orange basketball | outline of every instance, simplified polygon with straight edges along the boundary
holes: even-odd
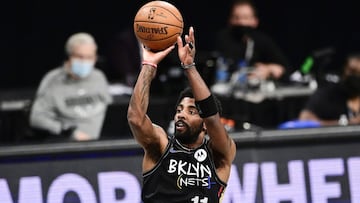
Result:
[[[137,13],[134,19],[134,32],[138,40],[148,48],[154,51],[158,51],[163,50],[175,44],[177,40],[177,36],[181,36],[183,31],[183,19],[181,14],[175,6],[168,2],[164,1],[156,0],[147,3],[140,8]]]

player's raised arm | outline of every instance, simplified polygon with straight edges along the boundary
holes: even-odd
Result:
[[[193,92],[197,107],[199,108],[200,115],[204,120],[207,133],[210,138],[210,146],[213,151],[215,164],[219,166],[219,168],[226,168],[226,170],[221,170],[220,174],[219,174],[222,179],[227,181],[231,164],[235,156],[236,149],[234,141],[228,135],[223,125],[220,121],[220,117],[215,99],[196,68],[194,60],[195,54],[195,42],[194,31],[192,27],[190,27],[188,35],[185,35],[185,45],[180,37],[178,39],[178,49],[179,57],[188,79]]]
[[[149,117],[147,115],[147,111],[149,102],[150,90],[151,83],[156,74],[157,68],[157,64],[169,53],[170,53],[174,46],[172,46],[163,51],[154,53],[147,49],[143,47],[143,55],[142,68],[140,72],[131,97],[129,104],[127,116],[130,127],[132,133],[135,138],[143,148],[147,151],[154,143],[159,142],[159,133],[157,133],[157,126],[153,124]]]

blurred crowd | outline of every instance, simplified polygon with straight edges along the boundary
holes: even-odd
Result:
[[[302,128],[338,125],[355,125],[360,123],[360,51],[348,50],[338,58],[339,64],[333,63],[337,50],[331,46],[316,50],[308,54],[299,68],[293,65],[288,55],[274,38],[259,28],[261,12],[252,0],[234,0],[228,11],[226,23],[222,29],[215,31],[209,51],[198,50],[197,64],[200,72],[213,93],[223,102],[224,110],[222,121],[229,132],[248,130],[255,126],[257,128]],[[100,57],[96,40],[91,33],[81,32],[71,34],[64,44],[66,58],[59,67],[55,67],[45,74],[30,104],[27,123],[31,131],[31,136],[41,136],[41,141],[85,141],[102,139],[101,133],[111,105],[116,105],[116,96],[129,96],[141,67],[141,48],[131,27],[124,29],[110,42],[104,55]],[[159,64],[159,70],[150,90],[160,98],[171,98],[186,86],[186,81],[175,52],[173,52]],[[170,132],[173,127],[172,122],[166,124]],[[127,123],[120,123],[117,125],[127,125]],[[106,65],[103,64],[105,57]]]

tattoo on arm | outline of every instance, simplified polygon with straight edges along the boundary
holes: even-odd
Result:
[[[142,78],[143,84],[143,85],[140,92],[141,100],[141,104],[142,106],[147,105],[149,98],[149,92],[151,81],[151,71],[145,71]]]

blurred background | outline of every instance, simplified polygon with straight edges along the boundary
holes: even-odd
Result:
[[[3,19],[4,24],[1,33],[3,59],[1,60],[0,87],[4,89],[11,88],[36,87],[44,74],[50,69],[60,64],[64,58],[64,42],[73,33],[83,31],[93,34],[99,45],[100,62],[106,67],[107,49],[119,33],[124,29],[132,26],[132,22],[137,10],[147,1],[142,0],[130,1],[112,1],[108,0],[82,1],[63,0],[59,1],[40,1],[30,0],[16,3],[16,18],[8,17]],[[357,10],[356,1],[352,0],[338,1],[313,1],[309,0],[297,1],[290,1],[280,0],[266,1],[254,0],[258,8],[260,20],[260,29],[271,35],[283,49],[288,56],[294,68],[298,68],[308,54],[315,50],[330,47],[334,48],[339,57],[334,57],[335,61],[340,60],[342,55],[354,49],[359,49],[360,27],[355,24],[360,18],[360,14]],[[201,1],[179,0],[171,0],[182,11],[185,23],[185,31],[191,25],[195,26],[198,41],[197,43],[199,52],[208,49],[211,43],[211,37],[215,30],[226,25],[228,7],[231,1],[227,0],[220,1],[210,0],[205,3]]]
[[[13,139],[13,134],[24,134],[24,130],[18,130],[27,123],[27,110],[22,112],[28,103],[16,103],[17,100],[30,102],[41,79],[49,70],[62,64],[65,58],[64,45],[67,38],[72,34],[78,32],[89,32],[95,37],[99,48],[99,56],[98,67],[104,71],[111,83],[116,81],[117,76],[110,71],[109,64],[109,57],[112,53],[110,48],[114,43],[121,32],[127,29],[132,29],[134,16],[139,8],[148,1],[143,0],[129,1],[115,1],[105,0],[85,1],[81,0],[43,1],[30,0],[21,2],[15,2],[6,13],[15,11],[15,15],[8,15],[3,18],[3,28],[1,32],[2,55],[0,73],[1,125],[2,136],[9,136]],[[349,53],[360,51],[360,28],[356,23],[360,18],[360,14],[354,0],[334,1],[290,1],[280,0],[266,1],[254,0],[258,10],[260,22],[259,29],[269,34],[284,51],[289,59],[293,71],[299,70],[307,57],[316,52],[327,53],[325,71],[340,71],[344,58]],[[232,0],[211,0],[205,1],[173,0],[169,2],[177,6],[182,13],[185,25],[184,32],[188,30],[189,26],[194,26],[197,39],[197,48],[198,60],[202,60],[201,55],[206,57],[211,48],[213,38],[216,31],[226,26],[229,7]],[[281,122],[296,118],[298,113],[307,97],[297,98],[291,98],[301,103],[279,102],[275,104],[279,108],[276,115],[267,112],[270,108],[274,111],[274,105],[267,106],[265,101],[265,105],[260,106],[252,103],[237,105],[237,111],[233,111],[233,100],[224,102],[228,112],[233,112],[233,116],[246,115],[235,119],[242,121],[247,121],[268,128],[275,128]],[[115,100],[115,104],[110,110],[104,128],[110,134],[129,133],[127,126],[126,117],[127,99]],[[167,101],[161,100],[152,104],[156,107],[149,109],[164,127],[168,125],[167,121],[172,118],[172,103],[175,99],[169,96]],[[168,112],[158,114],[164,104],[168,104]],[[120,131],[117,123],[121,123],[124,127]],[[256,113],[250,111],[257,108]]]
[[[111,49],[121,32],[133,27],[133,18],[138,10],[147,0],[64,0],[58,1],[18,0],[2,3],[0,41],[1,45],[0,76],[0,189],[5,195],[0,194],[0,202],[44,202],[53,199],[65,202],[116,202],[140,202],[140,191],[142,174],[141,163],[143,151],[131,136],[126,119],[126,114],[130,93],[114,94],[114,102],[107,111],[100,142],[71,142],[45,143],[30,130],[28,120],[30,106],[36,90],[44,74],[63,63],[65,56],[64,45],[69,36],[77,32],[89,32],[95,37],[99,50],[98,67],[103,70],[112,84],[116,83],[117,76],[110,71],[109,58]],[[234,139],[238,148],[224,202],[329,202],[360,202],[360,156],[359,145],[360,125],[337,126],[314,129],[278,130],[279,124],[296,118],[308,98],[316,88],[309,84],[300,84],[300,88],[273,91],[262,101],[249,101],[238,95],[221,98],[226,116],[226,128]],[[299,1],[283,0],[254,0],[259,14],[260,22],[259,29],[269,34],[284,51],[289,59],[293,71],[300,70],[308,56],[321,56],[310,72],[316,76],[320,67],[325,72],[340,72],[346,55],[360,51],[360,14],[358,4],[355,0],[303,0]],[[215,32],[225,26],[231,0],[170,0],[182,12],[185,24],[185,33],[191,25],[195,27],[198,61],[203,73],[208,73],[204,62],[209,58]],[[173,116],[177,92],[170,90],[151,99],[148,115],[166,130]],[[179,84],[177,80],[173,84]]]

